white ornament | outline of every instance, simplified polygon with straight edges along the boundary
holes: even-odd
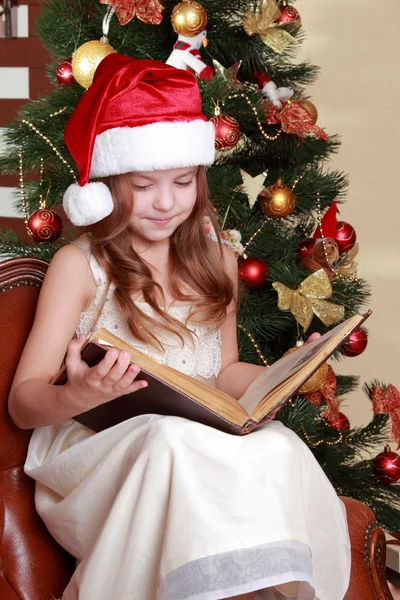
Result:
[[[191,70],[200,76],[203,71],[210,69],[201,59],[200,49],[202,45],[207,45],[207,31],[204,30],[194,37],[179,35],[172,51],[166,62],[166,64],[185,70]]]
[[[244,247],[241,242],[241,234],[238,230],[232,229],[230,230],[224,230],[222,233],[222,239],[224,243],[234,251],[237,255],[242,255],[244,251]]]
[[[262,95],[268,98],[276,108],[281,109],[286,102],[293,96],[294,92],[291,88],[283,87],[278,88],[274,82],[271,80],[265,84],[261,90]]]

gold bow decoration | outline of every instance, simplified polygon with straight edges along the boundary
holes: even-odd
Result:
[[[326,327],[341,321],[344,317],[344,307],[325,300],[332,296],[332,287],[329,279],[324,269],[320,269],[305,279],[295,291],[288,288],[283,284],[279,282],[273,282],[273,288],[278,292],[278,308],[283,311],[289,310],[301,326],[302,326],[305,332],[311,324],[314,314],[323,322]]]
[[[257,12],[247,11],[243,17],[243,27],[248,36],[259,35],[261,40],[267,45],[271,47],[276,52],[281,53],[291,44],[295,41],[295,38],[282,28],[276,22],[281,16],[280,10],[276,0],[261,0],[261,4]]]
[[[100,4],[105,4],[112,5],[117,16],[119,22],[121,26],[125,25],[131,21],[136,16],[138,19],[147,24],[157,25],[161,23],[163,17],[162,13],[163,7],[158,0],[100,0]]]

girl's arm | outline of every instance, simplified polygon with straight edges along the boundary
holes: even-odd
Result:
[[[238,361],[236,310],[236,305],[233,303],[228,309],[228,317],[221,328],[222,354],[222,360],[221,369],[216,382],[216,387],[220,390],[235,398],[240,398],[245,392],[249,386],[265,369],[265,367]],[[227,269],[234,285],[235,297],[237,297],[238,281],[238,270],[237,259],[233,252],[224,245],[224,256]]]
[[[9,412],[15,424],[21,428],[26,429],[58,423],[120,395],[143,387],[143,382],[133,382],[139,370],[134,366],[129,367],[129,356],[109,350],[104,358],[97,366],[90,369],[80,358],[80,350],[85,340],[85,336],[72,341],[80,315],[95,295],[96,287],[87,259],[80,249],[73,245],[69,245],[58,251],[50,265],[43,284],[33,326],[20,359],[9,397]],[[50,382],[60,365],[67,349],[66,363],[69,381],[63,386],[51,386]]]
[[[64,387],[52,386],[49,382],[60,367],[67,347],[73,336],[81,313],[94,295],[96,288],[87,259],[81,250],[73,245],[68,245],[57,252],[50,264],[41,290],[33,326],[23,351],[13,382],[9,399],[9,412],[15,423],[22,428],[29,428],[61,421],[65,418],[69,418],[74,411],[73,401],[66,397]]]
[[[235,398],[239,399],[246,391],[249,386],[260,374],[264,372],[266,367],[238,361],[237,333],[236,312],[235,307],[232,305],[227,319],[221,328],[222,352],[222,359],[221,370],[217,378],[216,385],[217,388]],[[237,260],[233,252],[225,246],[224,251],[226,265],[235,287],[235,293],[237,296],[238,278],[238,273]],[[313,333],[305,343],[311,342],[319,337],[320,333]]]

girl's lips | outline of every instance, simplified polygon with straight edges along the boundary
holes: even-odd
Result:
[[[156,219],[151,219],[149,220],[157,226],[161,227],[166,225],[169,224],[172,218],[168,218],[170,219],[162,219],[164,220]]]

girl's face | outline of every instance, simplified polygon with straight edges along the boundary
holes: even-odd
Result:
[[[184,222],[190,215],[195,205],[197,198],[197,177],[198,167],[191,167],[165,170],[138,172],[133,173],[131,181],[133,185],[134,199],[130,222],[131,227],[139,240],[150,242],[160,242],[168,239],[180,224]]]

